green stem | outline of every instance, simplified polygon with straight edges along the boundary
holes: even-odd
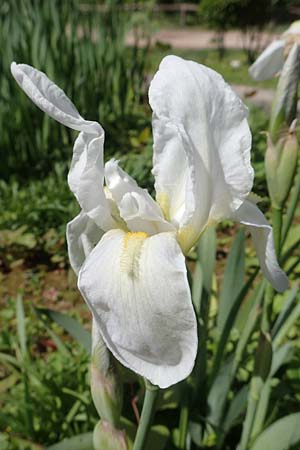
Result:
[[[274,242],[276,253],[278,258],[280,257],[281,243],[282,220],[283,213],[282,208],[278,208],[273,206],[272,211],[272,221],[274,236]]]
[[[275,292],[271,284],[269,282],[266,287],[265,292],[263,307],[262,320],[262,324],[261,326],[263,331],[266,332],[270,331],[271,324],[272,318],[272,311],[273,303]]]
[[[133,450],[144,450],[147,438],[155,411],[155,406],[157,398],[158,398],[159,388],[151,384],[146,380],[146,389],[142,413],[140,421],[133,446]]]
[[[178,446],[179,450],[185,450],[186,446],[186,441],[188,429],[189,408],[187,398],[185,398],[184,403],[182,407],[180,412],[179,427],[179,437]]]
[[[290,228],[292,224],[295,213],[298,203],[300,195],[300,172],[296,177],[295,184],[294,182],[294,187],[291,193],[290,200],[287,210],[286,217],[283,225],[282,234],[281,241],[282,239],[282,245],[283,245],[285,241]]]

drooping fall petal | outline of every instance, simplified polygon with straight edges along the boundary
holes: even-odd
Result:
[[[74,105],[65,93],[42,72],[26,64],[16,64],[14,61],[11,65],[11,70],[12,74],[19,85],[32,101],[43,111],[51,117],[66,126],[78,131],[84,131],[90,134],[99,135],[103,133],[103,130],[99,123],[91,121],[87,121],[82,118]]]
[[[273,233],[272,228],[269,224],[261,211],[254,203],[247,199],[240,208],[236,212],[234,218],[241,223],[248,226],[252,236],[253,241],[262,271],[265,276],[272,285],[278,292],[282,292],[288,288],[288,281],[287,277],[280,267],[277,260],[274,244]]]
[[[28,65],[12,63],[11,68],[12,73],[18,84],[35,104],[43,111],[51,117],[64,125],[81,132],[75,143],[73,153],[73,157],[69,174],[68,179],[71,190],[75,195],[81,207],[102,229],[107,230],[115,226],[115,222],[111,216],[111,212],[103,188],[104,173],[103,164],[103,155],[104,131],[99,123],[83,119],[74,105],[64,92],[43,73]]]
[[[113,230],[106,233],[87,259],[79,274],[78,286],[90,308],[105,342],[109,349],[122,364],[150,380],[154,384],[164,388],[176,383],[188,376],[193,367],[197,348],[197,328],[186,271],[184,257],[173,233],[161,233],[150,237],[143,233],[126,233],[120,230]]]

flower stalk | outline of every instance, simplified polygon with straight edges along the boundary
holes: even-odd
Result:
[[[133,450],[144,450],[154,415],[155,411],[156,402],[158,398],[159,391],[158,387],[153,385],[146,379],[146,388],[144,402],[140,421],[134,443]]]
[[[99,331],[93,319],[92,336],[92,350],[91,373],[91,392],[93,401],[99,415],[100,419],[94,430],[93,437],[94,446],[95,450],[101,450],[104,448],[108,450],[127,450],[128,446],[125,432],[120,429],[120,421],[123,397],[123,385],[118,375],[115,365],[114,359],[108,350],[99,333]]]

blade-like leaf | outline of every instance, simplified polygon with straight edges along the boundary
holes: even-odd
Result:
[[[265,425],[265,420],[267,415],[272,387],[272,378],[284,363],[285,364],[292,356],[294,348],[291,342],[288,343],[277,349],[273,354],[272,364],[269,376],[264,385],[260,395],[255,415],[255,417],[251,434],[251,438],[254,438],[258,436]]]
[[[247,399],[249,388],[245,384],[237,393],[234,397],[230,404],[228,411],[225,418],[223,427],[225,432],[228,432],[233,425],[234,427],[234,425],[238,418],[242,415],[246,408],[247,403]]]
[[[93,432],[88,432],[90,433],[86,433],[78,435],[68,439],[66,439],[47,448],[46,450],[93,450]]]
[[[221,334],[226,322],[228,315],[237,296],[243,287],[245,271],[245,232],[242,228],[238,233],[235,239],[227,261],[222,284],[221,286],[219,302],[219,309],[217,321],[217,326],[219,334]]]
[[[24,310],[23,299],[20,293],[17,297],[16,304],[16,308],[17,328],[19,341],[22,357],[24,358],[27,352],[26,339],[26,334],[25,315]]]
[[[39,314],[45,315],[53,321],[59,325],[65,330],[86,349],[89,354],[91,351],[91,336],[89,332],[84,329],[80,323],[71,317],[65,314],[55,311],[49,309],[35,308]]]
[[[294,308],[286,318],[284,322],[281,326],[276,335],[273,342],[275,348],[279,347],[282,341],[286,336],[290,329],[295,323],[298,319],[300,315],[300,302],[299,300]]]
[[[197,249],[198,259],[200,262],[202,268],[203,280],[203,286],[209,294],[211,290],[212,278],[215,266],[216,242],[216,233],[214,227],[209,227],[201,237],[198,244]]]
[[[220,424],[223,415],[224,409],[231,383],[232,357],[222,365],[219,371],[209,392],[208,399],[209,414],[208,417],[209,422],[214,426],[218,427]]]
[[[243,429],[240,443],[238,449],[241,450],[247,450],[252,433],[259,400],[266,381],[270,373],[272,360],[272,345],[269,334],[261,331],[255,357],[254,371],[251,379],[247,405],[246,417],[243,424]]]
[[[289,292],[284,304],[284,306],[277,318],[277,319],[272,329],[271,334],[272,338],[274,339],[276,335],[284,324],[288,318],[295,305],[295,300],[298,290],[298,286],[294,286],[292,290]]]
[[[170,432],[166,426],[160,425],[155,425],[151,427],[145,448],[145,450],[164,450],[167,442],[170,436]],[[128,438],[133,442],[135,437],[136,431],[136,425],[124,417],[121,417],[121,426],[126,432]]]
[[[192,277],[192,297],[193,303],[197,316],[199,316],[200,312],[200,308],[202,296],[203,282],[203,275],[201,263],[197,259]]]
[[[250,450],[260,450],[264,449],[281,450],[288,450],[300,443],[300,413],[295,413],[284,417],[280,419],[275,422],[264,431],[258,436]]]
[[[229,337],[241,305],[247,294],[259,270],[256,270],[249,278],[247,282],[242,289],[235,299],[227,316],[227,318],[220,337],[218,342],[217,349],[214,359],[211,374],[211,382],[212,384],[219,370],[222,360],[226,346],[227,341]]]

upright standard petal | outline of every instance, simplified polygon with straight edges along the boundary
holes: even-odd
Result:
[[[268,280],[278,292],[282,292],[288,288],[288,279],[284,272],[281,269],[278,263],[274,246],[273,233],[272,228],[268,223],[263,214],[255,204],[249,200],[246,200],[240,208],[235,212],[234,219],[249,227],[261,268],[265,276]]]
[[[78,274],[86,258],[100,240],[104,233],[89,216],[82,212],[67,224],[66,236],[67,238],[68,251],[70,263],[75,273]]]
[[[16,64],[14,61],[11,65],[11,70],[12,74],[19,85],[33,102],[43,111],[56,120],[66,126],[78,131],[84,131],[91,134],[98,135],[102,134],[103,130],[99,123],[91,121],[87,121],[82,118],[74,105],[62,90],[55,84],[42,72],[26,64]]]
[[[105,166],[105,176],[106,184],[112,196],[119,208],[121,217],[122,217],[131,231],[143,231],[152,235],[160,232],[175,231],[174,227],[164,219],[162,212],[159,206],[145,189],[140,188],[137,184],[135,180],[119,167],[117,160],[109,160]]]
[[[258,81],[265,80],[273,77],[276,73],[282,69],[284,62],[284,48],[285,44],[284,40],[275,40],[268,46],[266,48],[252,65],[249,69],[249,72],[252,77],[253,78]]]
[[[154,170],[158,199],[162,198],[165,205],[177,205],[176,209],[170,206],[170,220],[174,220],[172,209],[180,211],[179,227],[189,226],[201,230],[210,219],[221,219],[240,206],[250,191],[253,183],[253,170],[250,163],[251,135],[247,121],[247,109],[219,74],[205,66],[173,56],[168,56],[161,62],[160,67],[151,84],[149,92],[149,99],[153,112],[154,154]],[[174,165],[175,156],[179,163]]]
[[[122,364],[148,379],[154,384],[165,388],[180,381],[189,375],[193,367],[197,348],[197,327],[187,277],[184,257],[173,233],[163,233],[148,237],[146,233],[126,233],[120,230],[112,230],[106,233],[87,259],[79,274],[78,286],[93,314],[105,342],[109,349]]]

